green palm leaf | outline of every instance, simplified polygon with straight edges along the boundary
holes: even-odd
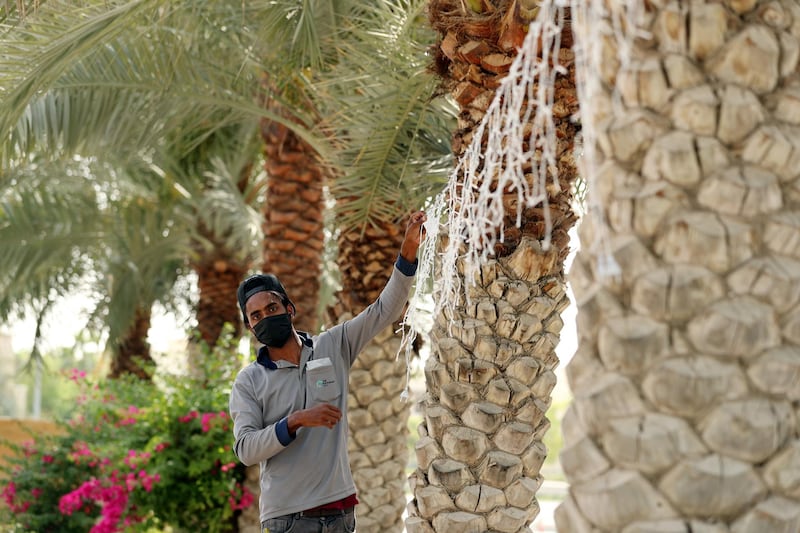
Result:
[[[374,220],[394,221],[409,210],[421,207],[427,199],[441,189],[452,167],[449,139],[455,117],[455,107],[446,100],[435,98],[438,83],[428,71],[429,59],[425,53],[426,45],[434,39],[421,20],[426,2],[418,0],[399,2],[384,1],[371,4],[349,28],[351,36],[340,43],[339,62],[328,72],[322,73],[311,82],[319,100],[328,112],[325,120],[340,148],[333,166],[343,170],[332,188],[340,209],[339,223],[344,229],[367,224]]]
[[[254,59],[265,53],[263,40],[252,30],[259,27],[259,2],[244,4],[179,2],[165,7],[163,2],[142,0],[133,2],[94,2],[79,8],[68,2],[47,2],[21,26],[7,32],[2,42],[5,53],[0,56],[0,128],[11,133],[4,150],[4,158],[35,149],[74,151],[90,144],[101,150],[129,151],[157,145],[165,131],[179,127],[187,131],[196,131],[199,138],[227,125],[264,116],[289,126],[323,153],[326,146],[294,121],[267,112],[256,98],[264,65]]]

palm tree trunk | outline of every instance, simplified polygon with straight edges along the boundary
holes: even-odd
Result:
[[[197,274],[199,295],[196,316],[201,340],[209,346],[215,346],[227,323],[233,328],[233,337],[238,338],[241,334],[243,325],[239,309],[234,296],[239,285],[250,269],[250,259],[245,259],[225,242],[225,235],[216,235],[203,224],[199,229],[200,234],[204,236],[204,240],[213,244],[212,250],[198,243],[198,259],[192,266],[193,271]],[[247,186],[252,168],[252,164],[248,164],[241,170],[237,184],[238,191],[243,195]]]
[[[505,195],[504,242],[494,250],[494,257],[481,266],[479,280],[462,280],[462,286],[470,285],[470,302],[461,301],[452,309],[445,309],[436,319],[432,333],[432,353],[426,364],[427,395],[416,450],[418,467],[411,479],[414,495],[406,525],[409,533],[432,532],[524,531],[539,512],[535,494],[541,483],[540,469],[548,451],[541,441],[550,424],[545,416],[556,379],[553,370],[559,362],[555,352],[562,324],[560,313],[568,304],[564,267],[568,246],[567,232],[576,220],[570,205],[576,172],[571,152],[577,126],[569,120],[575,109],[574,68],[565,56],[562,60],[569,72],[557,81],[556,97],[562,104],[554,110],[557,139],[559,189],[548,187],[549,207],[553,223],[551,248],[545,252],[541,244],[546,232],[543,208],[525,208],[518,227],[516,193]],[[455,155],[463,155],[524,38],[524,30],[535,10],[515,1],[495,3],[494,10],[481,13],[465,11],[461,2],[441,0],[430,3],[431,24],[441,33],[439,70],[461,107],[460,122],[453,143]],[[535,182],[530,170],[525,179]]]
[[[297,308],[297,314],[292,321],[298,330],[316,333],[319,327],[320,279],[323,259],[325,198],[323,192],[327,171],[314,149],[287,127],[275,121],[261,119],[261,132],[267,177],[266,194],[263,210],[263,225],[264,235],[262,271],[276,274]],[[257,466],[247,468],[247,487],[255,496],[254,505],[244,511],[237,523],[241,531],[260,527],[258,515],[258,496],[260,489]],[[267,98],[264,104],[277,113],[282,113],[280,106]]]
[[[578,303],[579,349],[566,370],[575,398],[563,421],[565,447],[560,461],[571,484],[568,497],[555,513],[559,532],[800,531],[800,439],[797,410],[800,363],[800,262],[797,181],[800,106],[795,97],[800,32],[797,5],[700,2],[642,5],[641,26],[651,37],[620,43],[610,30],[591,40],[605,67],[590,71],[603,91],[581,105],[583,117],[606,116],[597,123],[597,170],[586,178],[596,191],[604,221],[587,221],[581,228],[582,242],[595,242],[604,234],[622,273],[618,278],[600,276],[588,251],[579,252],[571,279]],[[610,19],[596,15],[576,32],[584,39],[591,29],[610,28]],[[622,19],[633,4],[603,4],[608,16]],[[621,43],[631,45],[629,61],[615,57]],[[614,100],[618,106],[602,106],[601,102]]]
[[[313,148],[282,124],[264,119],[262,123],[262,136],[264,140],[265,166],[267,173],[267,197],[264,206],[264,257],[262,270],[278,276],[298,310],[294,325],[300,330],[315,333],[319,326],[319,315],[320,280],[324,242],[324,202],[323,187],[327,172]]]
[[[242,321],[240,311],[236,303],[235,296],[239,283],[243,280],[248,271],[248,267],[233,259],[232,254],[224,253],[224,247],[216,247],[213,254],[204,254],[201,261],[193,265],[193,270],[198,276],[199,297],[196,314],[199,334],[202,341],[213,347],[217,342],[223,331],[224,324],[230,324],[233,328],[233,334],[238,337],[241,333],[242,327]]]
[[[399,329],[396,325],[386,329],[364,348],[351,369],[348,403],[348,418],[350,427],[349,452],[351,468],[358,491],[359,504],[357,508],[358,532],[363,533],[399,532],[403,530],[402,515],[406,505],[405,487],[405,471],[408,460],[408,421],[411,405],[400,398],[406,383],[406,364],[404,358],[397,358],[400,348],[400,337],[394,332]],[[339,246],[338,263],[342,278],[342,288],[328,312],[331,322],[338,323],[355,315],[376,299],[387,282],[404,236],[396,223],[385,223],[378,226],[368,226],[362,235],[359,228],[341,234],[338,241]]]
[[[127,335],[114,346],[109,376],[111,378],[118,378],[125,374],[132,374],[144,380],[151,380],[150,372],[144,366],[154,364],[147,339],[151,321],[151,313],[149,309],[137,308],[135,315],[134,322],[128,331]]]

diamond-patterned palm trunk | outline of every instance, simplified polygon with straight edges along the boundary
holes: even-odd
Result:
[[[262,270],[278,276],[298,311],[294,321],[298,330],[316,333],[318,326],[318,311],[322,257],[324,243],[323,228],[324,203],[323,188],[326,171],[314,149],[281,123],[263,120],[261,130],[264,141],[265,167],[268,176],[267,181],[266,201],[264,205],[264,256]]]
[[[402,514],[406,504],[404,489],[408,459],[408,421],[411,403],[400,400],[406,384],[406,363],[404,357],[397,357],[400,349],[400,336],[395,333],[396,325],[383,331],[361,352],[351,370],[348,415],[350,429],[349,450],[351,468],[358,492],[359,504],[356,508],[359,533],[390,533],[403,531]],[[338,323],[358,313],[377,298],[389,278],[404,236],[401,226],[395,223],[383,223],[367,227],[362,235],[359,227],[351,232],[343,232],[339,239],[338,265],[341,273],[342,290],[336,295],[336,302],[328,312],[332,323]]]
[[[472,307],[460,306],[452,311],[452,325],[449,317],[439,316],[432,333],[433,351],[426,365],[426,381],[429,393],[424,403],[425,420],[419,427],[420,438],[415,445],[418,467],[411,480],[415,496],[406,525],[409,532],[488,531],[523,532],[539,512],[535,494],[541,483],[540,469],[547,453],[542,439],[550,424],[545,416],[556,379],[553,371],[558,362],[555,351],[562,324],[560,312],[568,306],[563,272],[556,269],[556,254],[544,255],[532,248],[527,237],[512,255],[484,266],[478,284],[472,291]]]
[[[215,235],[204,223],[198,229],[207,242],[213,243],[212,249],[198,245],[198,252],[191,266],[198,277],[198,289],[199,295],[196,315],[200,337],[208,346],[215,346],[226,323],[232,326],[234,336],[238,338],[242,331],[243,325],[239,308],[234,296],[239,284],[248,272],[250,265],[250,260],[244,257],[236,250],[232,250],[219,235]],[[252,168],[252,164],[248,164],[241,171],[237,184],[238,189],[243,195],[247,186]]]
[[[192,268],[198,277],[198,286],[199,296],[196,315],[200,337],[207,345],[214,346],[219,338],[226,323],[232,325],[234,334],[238,336],[242,329],[242,323],[241,314],[235,297],[238,286],[247,273],[248,269],[244,261],[239,260],[222,245],[218,245],[211,251],[202,251],[198,254],[199,259],[192,264]],[[214,238],[206,232],[209,239]]]
[[[494,257],[482,266],[478,280],[461,280],[469,289],[471,298],[438,315],[431,334],[432,352],[425,366],[427,394],[423,404],[424,418],[415,447],[418,467],[410,480],[414,496],[406,523],[407,532],[525,532],[539,510],[535,495],[542,481],[540,469],[548,451],[541,441],[550,424],[545,416],[556,379],[554,370],[558,362],[555,350],[563,324],[559,313],[569,305],[563,264],[568,251],[567,231],[576,221],[570,206],[575,170],[571,151],[577,127],[569,118],[576,106],[573,68],[568,47],[559,56],[569,73],[556,81],[556,96],[560,106],[554,106],[560,188],[548,187],[554,239],[549,252],[542,249],[545,227],[542,207],[524,209],[520,227],[516,226],[516,192],[505,198],[504,242],[496,248]],[[453,144],[457,157],[467,148],[524,36],[525,13],[534,14],[534,2],[494,2],[494,12],[464,14],[462,2],[436,1],[430,5],[430,19],[442,35],[440,71],[462,109]],[[525,175],[533,183],[534,175]]]
[[[800,531],[800,211],[800,111],[798,63],[800,48],[800,5],[793,1],[698,2],[643,2],[642,26],[650,37],[632,41],[631,62],[616,62],[611,31],[590,44],[599,48],[606,68],[596,71],[604,90],[595,103],[616,97],[617,106],[582,106],[582,116],[597,116],[599,171],[587,177],[602,207],[610,249],[621,268],[620,278],[598,276],[595,259],[581,250],[570,278],[578,301],[579,350],[568,366],[569,381],[575,397],[563,421],[565,446],[560,461],[570,483],[569,496],[555,513],[560,533],[728,532],[747,533]],[[583,243],[595,243],[603,227],[589,219],[580,229]],[[623,3],[603,3],[613,16],[622,17]],[[594,28],[609,28],[609,21],[594,17]]]
[[[125,337],[120,340],[114,348],[114,352],[109,371],[109,378],[118,378],[125,374],[132,374],[143,380],[150,380],[151,376],[143,366],[153,364],[150,348],[147,338],[151,321],[151,313],[149,309],[138,308],[135,313],[134,320]]]

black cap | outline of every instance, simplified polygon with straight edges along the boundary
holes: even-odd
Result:
[[[245,311],[245,306],[248,299],[256,293],[268,291],[277,293],[281,295],[284,305],[293,304],[289,298],[283,286],[276,276],[272,274],[258,274],[245,279],[239,286],[237,290],[237,300],[242,313],[245,325],[249,324]]]

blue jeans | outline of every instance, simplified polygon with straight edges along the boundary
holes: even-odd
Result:
[[[313,517],[303,516],[302,513],[296,513],[273,518],[265,520],[261,525],[261,533],[354,533],[356,524],[355,521],[355,511],[351,510],[343,514],[319,517]]]

